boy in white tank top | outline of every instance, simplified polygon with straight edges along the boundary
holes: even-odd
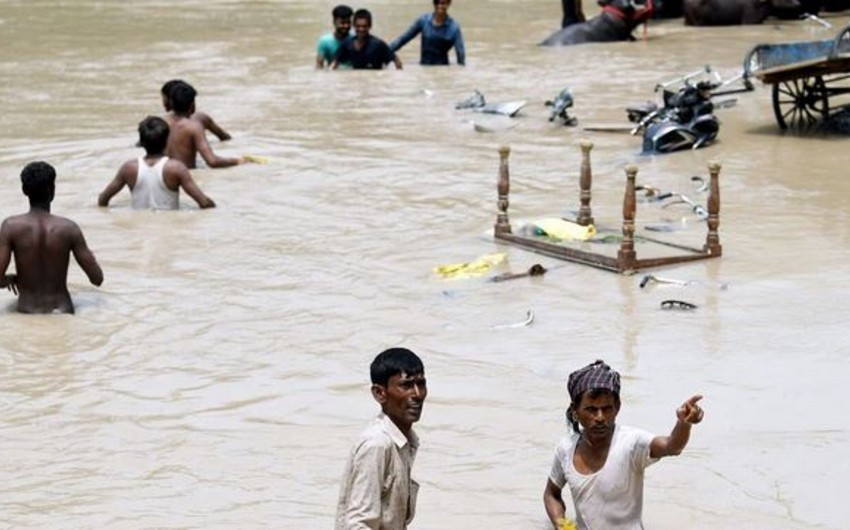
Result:
[[[182,188],[202,209],[215,207],[215,203],[203,193],[192,178],[186,166],[182,162],[165,157],[165,151],[169,134],[169,128],[167,122],[161,118],[149,116],[138,125],[140,143],[146,150],[146,156],[125,162],[112,180],[98,197],[98,206],[107,207],[110,201],[126,184],[131,190],[131,204],[134,209],[168,209],[175,210],[179,208],[179,189]]]

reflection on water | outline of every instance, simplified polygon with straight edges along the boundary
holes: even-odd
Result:
[[[17,176],[26,161],[45,158],[60,172],[54,211],[79,221],[107,276],[102,289],[90,288],[80,270],[72,267],[69,283],[79,310],[75,317],[28,317],[4,312],[0,319],[1,521],[10,528],[328,528],[349,443],[376,410],[367,390],[367,363],[382,348],[401,343],[423,354],[431,385],[416,473],[422,484],[416,528],[548,528],[540,498],[566,406],[565,379],[570,370],[601,356],[624,373],[623,422],[664,433],[672,426],[675,406],[694,391],[704,393],[707,415],[685,455],[650,469],[644,518],[651,528],[713,528],[730,524],[754,528],[843,528],[847,510],[831,500],[848,473],[848,426],[834,406],[846,375],[844,277],[848,272],[848,194],[843,139],[781,134],[773,121],[769,86],[739,96],[736,107],[720,110],[720,142],[704,150],[654,157],[639,156],[640,138],[551,125],[544,102],[569,85],[580,124],[623,122],[625,106],[651,98],[653,84],[710,63],[727,75],[734,74],[753,43],[828,38],[831,33],[807,22],[710,29],[688,28],[675,21],[652,25],[647,41],[552,50],[534,46],[559,23],[559,5],[548,0],[455,3],[451,12],[463,25],[469,59],[467,68],[419,68],[417,45],[404,50],[405,71],[319,73],[312,69],[315,39],[329,28],[332,3],[310,1],[122,2],[7,0],[0,11],[4,40],[0,52],[0,207],[6,215],[26,209]],[[495,245],[487,236],[495,219],[497,147],[512,145],[512,220],[564,213],[578,207],[579,138],[594,141],[594,215],[602,225],[618,224],[625,163],[637,162],[640,182],[694,195],[691,175],[705,175],[708,161],[721,161],[723,259],[663,270],[663,276],[696,282],[686,287],[639,287],[640,276],[621,277]],[[212,146],[223,155],[257,154],[271,163],[194,173],[219,209],[155,214],[132,212],[125,191],[108,211],[95,207],[96,196],[124,160],[136,156],[134,130],[140,118],[159,111],[158,87],[173,76],[187,79],[200,90],[198,103],[235,137]],[[499,250],[509,252],[508,270],[521,271],[538,262],[550,269],[544,278],[497,283],[436,280],[430,269]],[[491,134],[473,132],[470,114],[452,108],[477,87],[492,101],[530,100],[511,128]],[[374,1],[375,34],[391,40],[431,3]],[[686,216],[641,202],[637,225]],[[694,312],[663,311],[658,304],[671,297],[699,305]],[[529,327],[493,330],[492,325],[521,321],[531,307],[536,321]],[[691,219],[679,236],[701,239],[700,228]]]

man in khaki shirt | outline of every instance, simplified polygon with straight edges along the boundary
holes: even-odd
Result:
[[[410,476],[419,441],[411,425],[420,419],[427,389],[422,361],[415,353],[403,348],[391,348],[378,355],[371,364],[372,397],[381,405],[382,411],[370,427],[362,433],[352,449],[342,480],[337,511],[335,530],[405,530],[414,517],[418,485]]]

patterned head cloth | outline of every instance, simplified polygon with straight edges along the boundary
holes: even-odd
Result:
[[[619,396],[620,388],[620,375],[601,360],[598,360],[593,363],[583,368],[573,372],[569,375],[567,387],[572,402],[577,403],[579,398],[584,391],[595,389],[601,389],[608,390]]]

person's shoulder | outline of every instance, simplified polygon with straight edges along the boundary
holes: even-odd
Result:
[[[191,130],[189,131],[203,130],[203,125],[192,116],[179,116],[175,115],[172,123],[171,124],[171,128],[173,132],[178,132],[182,130]]]
[[[643,429],[625,425],[618,425],[615,434],[620,440],[632,445],[637,443],[650,441],[655,436],[648,431]]]
[[[575,432],[571,432],[563,436],[559,441],[555,449],[560,452],[565,451],[570,453],[577,443],[579,439],[579,435]]]
[[[370,35],[372,45],[375,46],[379,46],[382,48],[389,48],[389,46],[387,42],[380,38],[376,36],[372,35]]]
[[[163,171],[167,173],[181,173],[189,170],[185,163],[178,159],[169,157],[165,162],[163,167]]]
[[[2,223],[2,230],[13,230],[27,223],[30,214],[25,213],[23,214],[18,214],[6,217]]]
[[[194,120],[199,121],[202,123],[209,122],[211,119],[210,115],[202,111],[196,111],[196,112],[192,114],[191,118]]]
[[[355,444],[358,449],[385,449],[390,448],[393,444],[392,438],[383,426],[379,420],[374,422],[362,431],[361,431]]]
[[[120,165],[119,171],[122,173],[133,171],[134,172],[138,170],[138,163],[139,158],[133,158],[127,160]]]
[[[50,214],[50,223],[55,227],[59,228],[64,231],[70,234],[82,232],[77,222],[69,218],[52,214]]]

